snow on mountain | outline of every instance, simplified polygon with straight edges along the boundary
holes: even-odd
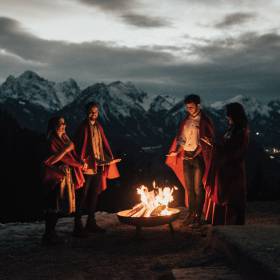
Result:
[[[82,91],[73,79],[58,83],[46,80],[32,71],[27,71],[17,77],[9,76],[0,87],[0,103],[5,110],[18,120],[21,126],[44,132],[48,118],[54,112],[60,113],[67,118],[68,127],[75,128],[81,120],[85,118],[85,105],[93,100],[100,104],[100,118],[103,124],[108,127],[112,134],[126,136],[138,142],[147,141],[146,146],[155,145],[161,138],[173,133],[177,130],[179,123],[186,115],[183,101],[171,96],[161,95],[156,96],[148,94],[134,86],[131,82],[125,83],[118,81],[108,84],[98,83],[88,87]],[[224,107],[227,103],[236,102],[242,103],[250,121],[250,129],[260,135],[268,135],[276,139],[279,133],[277,128],[280,120],[280,99],[275,99],[268,103],[263,103],[254,98],[239,95],[224,101],[218,101],[211,104],[204,104],[204,108],[219,128],[225,127],[226,123]]]
[[[56,83],[45,79],[41,77],[34,72],[30,71],[26,71],[18,77],[9,76],[5,82],[1,85],[0,90],[1,95],[0,102],[2,103],[9,99],[19,100],[26,101],[31,104],[40,106],[47,110],[52,111],[57,111],[70,102],[75,99],[80,92],[79,88],[75,81],[71,79],[65,82],[61,83]]]
[[[125,117],[129,117],[131,114],[131,109],[134,108],[141,111],[145,111],[142,105],[143,104],[143,100],[146,98],[147,94],[142,91],[137,89],[132,83],[126,83],[126,84],[119,81],[111,83],[107,87],[109,96],[111,97],[113,101],[113,105],[115,105],[115,108],[118,109],[118,112],[114,111],[110,113],[114,113],[113,114],[117,113],[118,117],[120,116]]]
[[[61,108],[72,102],[81,92],[81,91],[78,85],[75,80],[70,78],[69,80],[60,83],[56,83],[54,87],[56,91],[58,99],[59,99],[61,106]]]
[[[236,102],[240,103],[244,106],[247,116],[248,114],[249,119],[252,119],[258,115],[261,116],[265,117],[269,117],[271,110],[272,110],[270,106],[257,100],[256,98],[243,96],[244,95],[238,95],[234,97],[225,101],[219,101],[215,102],[210,105],[210,109],[213,109],[217,111],[222,110],[225,106],[225,105],[229,103]]]
[[[107,85],[103,83],[98,83],[91,86],[87,88],[70,104],[64,109],[68,111],[70,107],[72,111],[73,109],[79,115],[84,114],[84,109],[87,103],[94,101],[100,104],[100,117],[105,121],[109,121],[113,118],[120,120],[124,118],[133,117],[134,112],[138,112],[140,114],[145,114],[145,110],[142,105],[143,101],[147,94],[143,92],[134,87],[132,84],[127,84],[117,81],[119,82],[114,82]]]
[[[119,141],[135,141],[138,143],[147,139],[146,145],[155,144],[151,142],[156,138],[152,137],[158,132],[154,128],[152,122],[143,106],[146,98],[146,93],[140,90],[139,90],[130,83],[123,83],[118,81],[109,84],[99,83],[93,85],[87,88],[71,103],[64,108],[60,113],[65,116],[69,122],[69,130],[73,131],[82,120],[86,117],[85,107],[89,102],[96,101],[99,105],[99,112],[100,120],[112,137],[123,138]]]
[[[174,106],[176,102],[176,98],[174,97],[158,95],[153,100],[150,105],[150,109],[149,110],[153,112],[156,112],[169,110]]]
[[[268,105],[274,113],[280,114],[280,99],[278,98],[279,99],[271,100],[268,104]]]
[[[115,98],[120,98],[126,102],[130,102],[132,101],[138,103],[143,103],[143,99],[144,100],[148,94],[140,90],[134,86],[131,82],[125,83],[124,83],[120,81],[116,81],[109,84],[108,87],[110,95]]]

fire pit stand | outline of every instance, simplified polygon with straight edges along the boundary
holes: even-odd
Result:
[[[137,227],[136,228],[136,237],[140,237],[142,229],[142,227],[151,227],[158,226],[166,224],[168,224],[171,234],[175,233],[174,232],[174,229],[172,223],[174,221],[178,218],[180,214],[180,210],[176,208],[168,208],[168,210],[172,213],[169,215],[160,216],[142,217],[134,217],[128,216],[128,212],[131,210],[126,210],[118,212],[117,215],[120,222],[126,224]]]

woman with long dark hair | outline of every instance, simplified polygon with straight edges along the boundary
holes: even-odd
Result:
[[[43,178],[46,200],[45,232],[42,241],[44,245],[52,245],[60,242],[62,240],[56,235],[55,228],[59,215],[66,215],[75,212],[75,189],[81,188],[84,183],[84,179],[82,169],[86,167],[79,161],[75,151],[74,145],[67,135],[65,129],[66,126],[64,118],[59,116],[51,118],[48,123],[47,135],[48,147],[48,157],[44,162],[44,173]]]
[[[214,225],[241,225],[245,223],[246,191],[246,182],[245,159],[246,152],[248,145],[249,136],[248,121],[243,106],[238,103],[231,103],[226,105],[226,117],[228,121],[228,128],[225,133],[221,144],[216,146],[209,179],[206,187],[208,198],[206,205],[206,218]]]

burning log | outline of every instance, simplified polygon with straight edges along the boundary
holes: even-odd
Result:
[[[153,190],[151,191],[145,186],[143,185],[137,188],[137,194],[140,195],[141,202],[136,205],[131,209],[121,211],[117,213],[118,219],[123,223],[131,225],[136,226],[136,236],[139,237],[142,227],[148,227],[157,226],[165,224],[168,224],[172,234],[174,232],[172,222],[179,217],[180,210],[175,208],[169,208],[168,204],[174,200],[172,195],[173,191],[177,189],[175,186],[172,188],[167,187],[161,188],[156,186],[155,182],[153,182]]]
[[[141,196],[141,203],[137,204],[131,209],[126,211],[126,217],[150,217],[170,215],[170,211],[168,209],[168,204],[174,200],[172,195],[173,191],[177,187],[172,188],[166,187],[162,188],[156,187],[155,182],[153,182],[153,190],[149,191],[147,187],[143,185],[137,189],[137,193]]]
[[[161,205],[157,207],[151,212],[150,216],[157,216],[161,215],[161,213],[165,208],[166,210],[166,206],[165,205]]]
[[[145,209],[147,208],[143,206],[143,208],[142,208],[137,212],[130,217],[143,217],[147,209]]]
[[[143,203],[138,203],[140,204],[135,205],[132,209],[127,212],[127,216],[132,216],[142,209],[143,207],[144,209],[144,207]]]

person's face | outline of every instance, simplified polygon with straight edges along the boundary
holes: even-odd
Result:
[[[90,108],[88,114],[88,119],[91,121],[96,121],[98,117],[99,113],[99,111],[98,107],[94,106]]]
[[[233,123],[233,121],[231,117],[230,116],[226,116],[229,126],[230,125],[234,124]]]
[[[61,135],[65,133],[66,124],[64,118],[60,118],[58,122],[57,129],[56,127],[56,132]]]
[[[190,103],[185,104],[185,108],[188,113],[192,116],[195,116],[199,111],[199,105],[196,104],[192,102]]]

